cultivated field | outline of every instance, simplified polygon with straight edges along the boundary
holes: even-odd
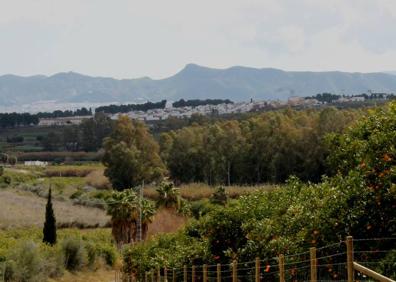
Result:
[[[7,229],[34,226],[41,227],[43,226],[45,211],[46,199],[37,196],[29,192],[19,192],[9,189],[4,190],[0,190],[0,229]],[[75,205],[69,201],[64,201],[54,200],[53,203],[58,226],[74,226],[82,225],[88,227],[101,226],[105,226],[108,222],[110,218],[106,215],[105,211],[101,209]]]

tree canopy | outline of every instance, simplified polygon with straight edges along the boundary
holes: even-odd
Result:
[[[130,119],[126,116],[121,115],[117,121],[114,129],[110,136],[104,140],[104,150],[103,163],[106,167],[105,174],[109,179],[115,189],[122,190],[135,187],[142,184],[143,180],[147,183],[162,179],[166,171],[165,167],[160,157],[159,151],[159,147],[143,123]]]

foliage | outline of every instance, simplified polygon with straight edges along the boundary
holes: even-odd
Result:
[[[132,247],[126,259],[125,271],[137,272],[160,266],[182,265],[191,261],[188,251],[180,256],[168,257],[178,252],[177,244],[187,241],[199,240],[205,247],[202,257],[205,263],[228,262],[232,259],[242,261],[252,261],[256,256],[268,261],[280,254],[292,254],[304,252],[310,247],[319,247],[339,242],[349,235],[360,239],[394,237],[396,228],[395,187],[396,102],[385,107],[372,111],[344,133],[330,136],[328,141],[332,147],[329,162],[335,166],[336,175],[322,178],[321,183],[305,183],[295,177],[290,177],[284,187],[269,192],[259,191],[242,197],[224,207],[218,205],[206,214],[187,226],[179,242],[173,242],[168,247],[165,243],[160,250],[153,251],[153,246],[160,244],[161,240],[169,240],[169,237],[159,237],[149,244]],[[355,246],[356,250],[363,247],[369,253],[378,250],[396,250],[395,240],[376,241],[372,242]],[[392,255],[382,261],[384,269]],[[136,259],[138,263],[131,261],[130,256]],[[326,248],[321,251],[326,255]]]
[[[157,208],[159,207],[172,208],[176,208],[178,207],[180,202],[179,193],[179,189],[174,187],[173,183],[171,182],[162,182],[156,190],[158,194],[158,197],[156,202]]]
[[[228,99],[222,100],[224,99],[207,99],[203,100],[195,99],[185,101],[184,99],[180,99],[179,101],[173,102],[172,106],[176,108],[181,107],[189,107],[187,106],[194,107],[204,105],[210,105],[229,104],[233,104],[233,102]]]
[[[45,264],[43,258],[39,254],[40,251],[37,245],[30,241],[20,244],[10,255],[10,259],[6,264],[5,276],[5,281],[9,281],[38,282],[43,281],[46,274]]]
[[[56,230],[56,221],[52,204],[51,191],[51,187],[49,190],[47,202],[46,206],[45,219],[43,230],[43,242],[48,244],[53,245],[55,244],[57,239]]]
[[[82,148],[86,151],[95,151],[99,150],[102,146],[103,141],[105,137],[109,136],[113,128],[113,123],[111,119],[103,113],[95,113],[93,118],[83,120],[79,128],[81,136],[81,142]]]
[[[106,167],[105,174],[109,179],[115,189],[120,190],[127,189],[141,185],[143,181],[149,183],[161,179],[165,172],[165,167],[159,155],[159,149],[158,145],[154,140],[143,123],[136,121],[132,121],[126,116],[120,116],[116,124],[115,128],[110,137],[106,138],[104,142],[104,148],[105,152],[103,158],[103,163]]]
[[[82,268],[89,267],[95,271],[94,267],[104,261],[106,265],[113,266],[118,257],[118,253],[112,242],[110,230],[106,229],[99,229],[82,231],[74,229],[63,229],[58,231],[58,239],[59,243],[53,246],[42,243],[42,230],[36,228],[25,229],[0,230],[0,263],[2,267],[4,261],[6,265],[6,281],[46,281],[48,277],[58,277],[63,275],[66,261],[71,267],[72,261],[70,261],[73,253],[74,265]],[[89,262],[87,254],[94,254]],[[25,280],[20,277],[31,277]],[[80,266],[79,261],[85,262]]]
[[[206,242],[199,239],[187,237],[182,231],[175,234],[168,234],[143,243],[125,248],[123,253],[124,267],[123,271],[127,273],[133,273],[142,279],[143,279],[144,272],[162,266],[170,268],[180,268],[185,264],[199,264],[210,258],[207,249]]]
[[[225,188],[222,186],[218,186],[212,195],[210,199],[210,202],[214,204],[216,204],[223,205],[223,206],[227,203],[228,197]]]
[[[340,133],[359,116],[361,112],[350,110],[338,110],[334,108],[329,108],[319,111],[312,110],[296,111],[289,109],[281,111],[263,113],[244,120],[220,121],[206,125],[200,125],[196,124],[174,131],[163,133],[160,138],[161,155],[169,170],[171,177],[176,183],[205,182],[210,185],[217,184],[239,184],[274,183],[283,182],[291,175],[297,175],[301,180],[320,181],[322,175],[326,173],[325,159],[329,152],[326,145],[323,141],[325,135],[330,132]]]
[[[64,260],[65,258],[64,264],[66,269],[70,271],[74,271],[79,270],[84,266],[87,261],[87,254],[83,244],[82,240],[77,238],[66,238],[62,243],[62,250],[64,254]]]
[[[154,103],[152,102],[148,102],[141,104],[137,104],[117,105],[101,106],[96,108],[95,111],[97,113],[101,112],[106,113],[110,113],[114,114],[119,113],[127,113],[131,111],[147,111],[153,109],[161,109],[165,108],[166,102],[166,100],[162,100],[162,101]]]
[[[142,235],[143,239],[146,237],[148,229],[148,225],[155,213],[154,205],[151,202],[144,200],[140,203],[136,193],[131,189],[130,189],[119,192],[115,190],[106,201],[108,207],[107,212],[112,218],[112,233],[118,245],[121,246],[125,244],[131,243],[137,240],[137,226],[141,211],[142,216]]]

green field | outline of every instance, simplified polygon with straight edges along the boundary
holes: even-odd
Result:
[[[42,151],[42,147],[39,140],[36,139],[39,137],[46,136],[49,132],[53,132],[62,133],[64,127],[39,127],[23,127],[7,129],[0,129],[0,151],[9,152],[31,152]],[[16,136],[21,136],[24,138],[23,142],[17,143],[7,143],[7,137],[14,137]]]

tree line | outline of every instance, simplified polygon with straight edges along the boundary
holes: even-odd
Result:
[[[171,178],[177,182],[205,182],[211,185],[216,184],[250,184],[268,182],[276,183],[285,181],[290,175],[295,175],[303,180],[319,181],[322,175],[327,172],[325,159],[328,153],[325,139],[326,133],[341,132],[362,113],[358,110],[338,110],[334,108],[328,108],[320,111],[314,110],[297,111],[290,109],[265,113],[240,121],[235,120],[221,121],[206,125],[193,125],[174,131],[162,133],[159,140],[161,151],[161,156],[169,171]]]
[[[230,104],[234,103],[230,100],[228,99],[207,99],[203,100],[197,99],[188,100],[180,99],[180,100],[173,103],[172,106],[176,108],[181,107],[186,107],[190,106],[191,107],[195,107],[203,105],[213,105],[226,104]]]
[[[153,109],[164,109],[167,101],[163,100],[159,102],[148,102],[140,104],[136,104],[116,105],[112,104],[112,105],[105,106],[101,106],[95,109],[96,112],[100,112],[113,114],[120,113],[127,113],[131,111],[147,111]]]
[[[330,133],[340,133],[362,115],[363,110],[339,110],[335,108],[327,108],[322,110],[306,110],[300,111],[289,109],[259,114],[242,120],[226,120],[203,124],[196,124],[160,134],[157,142],[143,123],[130,119],[126,116],[120,116],[111,135],[104,142],[104,163],[107,168],[105,172],[115,188],[134,187],[144,182],[157,181],[167,175],[176,183],[205,182],[211,185],[224,184],[228,185],[237,184],[277,183],[286,181],[290,175],[294,175],[305,181],[319,182],[323,174],[333,174],[326,164],[326,159],[329,153],[325,137]]]
[[[109,117],[102,113],[96,113],[92,118],[84,119],[80,125],[76,126],[66,126],[61,130],[51,131],[46,135],[37,137],[37,139],[41,144],[44,151],[72,151],[76,152],[81,150],[89,152],[94,152],[99,150],[102,146],[103,139],[108,136],[109,136],[112,131],[114,122]]]
[[[92,115],[92,109],[87,109],[84,107],[75,111],[67,110],[64,111],[58,110],[51,112],[40,112],[36,114],[24,113],[0,113],[0,128],[11,128],[27,126],[34,126],[39,124],[39,118],[56,118],[61,117],[84,116],[88,116]]]
[[[306,99],[315,99],[319,101],[320,102],[331,103],[335,102],[341,98],[345,97],[349,98],[350,97],[362,97],[366,100],[376,100],[381,99],[392,100],[396,98],[396,95],[392,93],[363,93],[355,95],[349,96],[345,95],[341,95],[330,93],[324,92],[326,93],[319,93],[315,95],[310,97],[306,97]]]

